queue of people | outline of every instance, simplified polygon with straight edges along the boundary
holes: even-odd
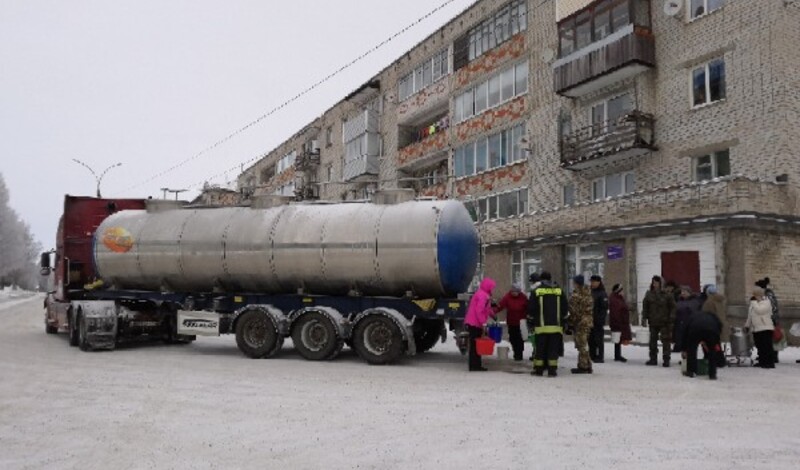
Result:
[[[559,358],[564,354],[563,334],[572,335],[578,354],[577,366],[571,369],[572,374],[593,374],[593,364],[604,362],[604,326],[608,318],[614,344],[614,361],[627,362],[621,348],[632,340],[630,310],[621,285],[616,283],[608,296],[601,276],[592,275],[587,286],[583,275],[573,276],[570,296],[553,279],[547,271],[530,276],[531,290],[529,298],[518,283],[495,305],[491,300],[496,283],[491,279],[485,278],[470,303],[465,321],[469,334],[469,371],[486,371],[475,349],[475,340],[483,335],[483,330],[488,320],[505,310],[509,337],[515,361],[522,361],[526,342],[522,335],[522,322],[527,321],[528,330],[534,335],[532,376],[556,377]],[[658,366],[660,340],[662,367],[671,367],[671,353],[679,351],[685,364],[684,376],[695,377],[698,371],[698,351],[702,350],[707,361],[709,379],[716,380],[718,368],[726,364],[722,348],[723,336],[727,322],[725,300],[714,285],[707,285],[696,295],[689,286],[679,286],[670,282],[664,284],[662,278],[655,275],[643,300],[642,325],[650,329],[648,366]],[[769,277],[755,283],[744,328],[747,333],[752,332],[758,353],[757,366],[772,370],[778,360],[775,344],[778,327],[777,298],[769,283]]]

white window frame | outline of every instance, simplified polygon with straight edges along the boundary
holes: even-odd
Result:
[[[515,35],[527,29],[528,25],[528,15],[527,0],[512,0],[499,8],[469,31],[468,35],[469,49],[469,61],[475,60],[490,50],[508,41]],[[498,22],[504,15],[507,22]],[[497,25],[501,26],[498,31]]]
[[[716,8],[709,11],[708,6],[709,0],[702,0],[703,4],[703,13],[695,16],[692,10],[692,6],[693,0],[686,0],[687,11],[688,21],[691,22],[707,16],[712,13],[717,11],[725,7],[727,0],[722,0],[722,4]]]
[[[518,162],[527,160],[526,149],[523,147],[521,142],[515,142],[513,138],[516,130],[522,136],[526,136],[526,121],[516,123],[512,126],[493,134],[487,135],[461,146],[457,147],[454,152],[454,174],[456,179],[460,179],[470,177],[515,164]],[[505,162],[493,167],[488,143],[490,139],[499,136],[501,143],[501,152],[505,152]],[[475,171],[471,173],[466,173],[466,163],[464,166],[465,170],[464,174],[459,174],[458,169],[457,160],[460,152],[465,159],[466,149],[472,146],[472,167]],[[477,171],[477,158],[479,142],[487,148],[486,156],[487,156],[485,170]],[[515,154],[519,157],[515,159]]]
[[[282,173],[287,170],[293,166],[296,160],[296,156],[297,152],[293,151],[284,156],[280,159],[278,161],[276,165],[276,175]]]
[[[634,171],[624,171],[626,172],[614,173],[602,176],[592,180],[590,200],[594,202],[601,201],[611,198],[620,197],[631,193],[635,191],[636,179]],[[613,196],[608,196],[607,185],[607,179],[611,176],[618,176],[621,178],[622,190],[621,194]],[[634,188],[627,188],[627,177],[632,174],[634,181]],[[596,197],[596,192],[595,188],[602,183],[602,197]]]
[[[511,273],[511,279],[512,283],[520,283],[524,288],[526,292],[529,291],[531,286],[528,280],[531,274],[535,272],[540,272],[542,268],[542,253],[541,249],[528,249],[515,250],[512,254]],[[515,273],[518,271],[520,275],[519,279],[515,278]]]
[[[714,179],[728,176],[732,173],[731,168],[731,152],[729,148],[718,150],[705,154],[692,157],[692,180],[695,182],[709,181]],[[699,158],[710,157],[711,171],[711,178],[700,180],[698,174],[698,166]],[[728,167],[729,173],[725,175],[719,175],[719,165],[718,160],[719,154],[723,153],[727,153],[728,161]]]
[[[452,69],[450,62],[450,47],[448,46],[429,57],[416,66],[410,72],[403,76],[398,81],[398,102],[402,102],[413,96],[439,81],[450,74]],[[443,61],[445,69],[443,73],[437,76],[434,66],[438,59],[440,67]],[[425,69],[427,66],[430,73],[431,79],[430,83],[425,84]],[[405,91],[403,85],[407,83],[411,86]]]
[[[509,66],[464,91],[456,96],[455,100],[460,100],[460,103],[457,101],[454,106],[454,115],[453,122],[457,124],[468,120],[507,103],[515,99],[528,93],[530,86],[529,60],[525,60]],[[512,94],[508,99],[502,99],[503,75],[511,71]],[[499,83],[498,95],[500,100],[495,104],[491,104],[489,100],[489,83],[496,79]],[[476,94],[481,88],[485,88],[486,95],[485,100],[487,107],[479,112],[475,112]],[[517,72],[523,69],[528,76],[525,82],[526,86],[523,89],[517,90]]]
[[[611,96],[596,101],[591,104],[588,109],[588,119],[591,126],[590,131],[594,136],[595,128],[595,124],[593,120],[593,111],[597,106],[602,105],[603,107],[603,126],[601,133],[607,132],[609,119],[608,116],[609,102],[624,96],[626,95],[630,96],[631,110],[635,109],[633,90],[626,90]]]
[[[690,68],[689,73],[689,93],[690,105],[692,109],[698,109],[715,103],[724,102],[727,98],[727,76],[728,72],[727,63],[724,57],[721,56],[707,61]],[[723,63],[724,69],[725,86],[723,96],[722,98],[712,101],[711,98],[711,87],[710,64],[717,61],[721,61]],[[705,84],[704,82],[705,99],[703,103],[695,104],[694,99],[694,75],[697,70],[702,68],[704,71]]]
[[[524,186],[491,194],[480,198],[475,199],[471,202],[476,205],[476,216],[480,219],[476,223],[488,222],[515,218],[525,216],[529,211],[529,200],[530,194],[528,186]],[[500,217],[499,202],[500,196],[509,194],[512,193],[517,193],[517,208],[514,214],[506,217]],[[480,211],[480,202],[486,200],[487,211]],[[490,215],[494,206],[496,215],[491,217]],[[522,192],[525,192],[523,201],[523,197]]]

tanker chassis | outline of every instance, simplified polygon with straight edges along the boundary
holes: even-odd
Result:
[[[207,208],[182,205],[176,202],[132,199],[103,199],[67,196],[58,231],[54,263],[49,252],[42,255],[42,273],[52,273],[54,287],[45,300],[46,333],[68,332],[69,344],[83,350],[114,349],[119,342],[152,337],[171,343],[187,343],[199,336],[235,335],[238,348],[249,358],[267,358],[278,354],[288,336],[304,359],[326,360],[336,357],[346,343],[370,364],[383,364],[430,349],[446,336],[447,329],[454,330],[463,353],[465,345],[462,322],[466,309],[464,294],[476,270],[478,251],[477,233],[465,207],[456,201],[412,201],[389,206],[366,203],[330,204],[293,204],[270,208],[241,207]]]

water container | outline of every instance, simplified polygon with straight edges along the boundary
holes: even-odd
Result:
[[[503,333],[503,329],[501,325],[493,325],[488,327],[488,335],[495,343],[499,343],[502,341]]]
[[[495,342],[490,338],[482,337],[475,340],[476,349],[476,353],[480,356],[489,356],[493,355],[494,351]]]
[[[747,356],[751,356],[751,347],[749,339],[749,334],[746,334],[742,328],[738,327],[731,327],[730,339],[731,355],[736,357]]]
[[[611,340],[613,344],[619,344],[621,341],[621,337],[622,333],[620,332],[611,332]]]

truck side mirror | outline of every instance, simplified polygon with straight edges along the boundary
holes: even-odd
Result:
[[[50,252],[45,252],[41,254],[40,261],[40,274],[45,277],[51,273],[50,256]]]

